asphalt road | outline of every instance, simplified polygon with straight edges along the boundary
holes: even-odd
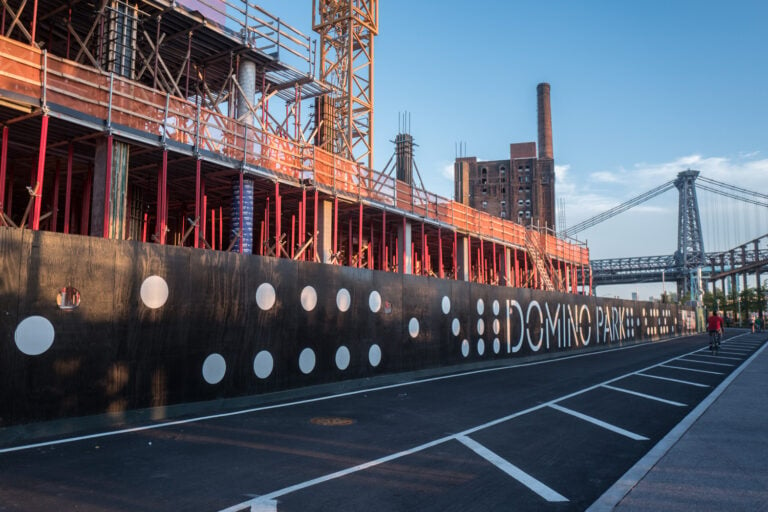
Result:
[[[85,511],[338,511],[391,511],[584,510],[613,484],[754,351],[724,342],[720,355],[709,355],[704,334],[668,341],[450,375],[332,395],[325,395],[208,417],[88,435],[32,445],[0,447],[0,511],[72,510]]]

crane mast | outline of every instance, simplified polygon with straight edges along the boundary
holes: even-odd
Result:
[[[319,78],[334,87],[332,92],[319,98],[316,103],[317,145],[328,151],[366,165],[371,168],[373,164],[373,85],[374,37],[378,32],[378,0],[313,0],[313,29],[319,36],[320,47]]]

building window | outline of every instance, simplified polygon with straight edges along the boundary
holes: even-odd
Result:
[[[530,211],[526,211],[525,213],[525,217],[527,218],[531,218],[531,213]]]
[[[482,208],[485,209],[487,208],[488,203],[487,201],[483,201],[482,204]]]
[[[500,217],[503,218],[507,217],[506,216],[506,211],[502,210],[500,213]]]
[[[523,217],[523,211],[518,211],[518,217],[521,218]]]
[[[521,206],[524,204],[524,201],[521,199],[518,200],[518,205]]]
[[[525,200],[525,205],[528,206],[530,206],[531,202],[530,198]]]
[[[530,168],[531,167],[527,166],[525,168],[525,173],[530,173]]]

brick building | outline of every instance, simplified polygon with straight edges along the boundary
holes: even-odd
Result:
[[[516,221],[521,224],[530,223],[555,228],[555,173],[552,146],[552,136],[549,92],[551,87],[546,83],[542,83],[537,86],[538,109],[538,156],[535,142],[514,143],[510,144],[509,159],[479,162],[476,157],[462,157],[457,159],[454,166],[455,200],[492,215]]]

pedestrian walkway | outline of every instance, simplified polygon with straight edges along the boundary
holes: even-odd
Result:
[[[750,359],[727,379],[680,424],[663,439],[592,506],[589,511],[637,512],[642,511],[670,512],[685,511],[768,511],[768,344],[763,344]],[[764,343],[768,337],[768,333],[746,333],[734,339],[734,343]]]

